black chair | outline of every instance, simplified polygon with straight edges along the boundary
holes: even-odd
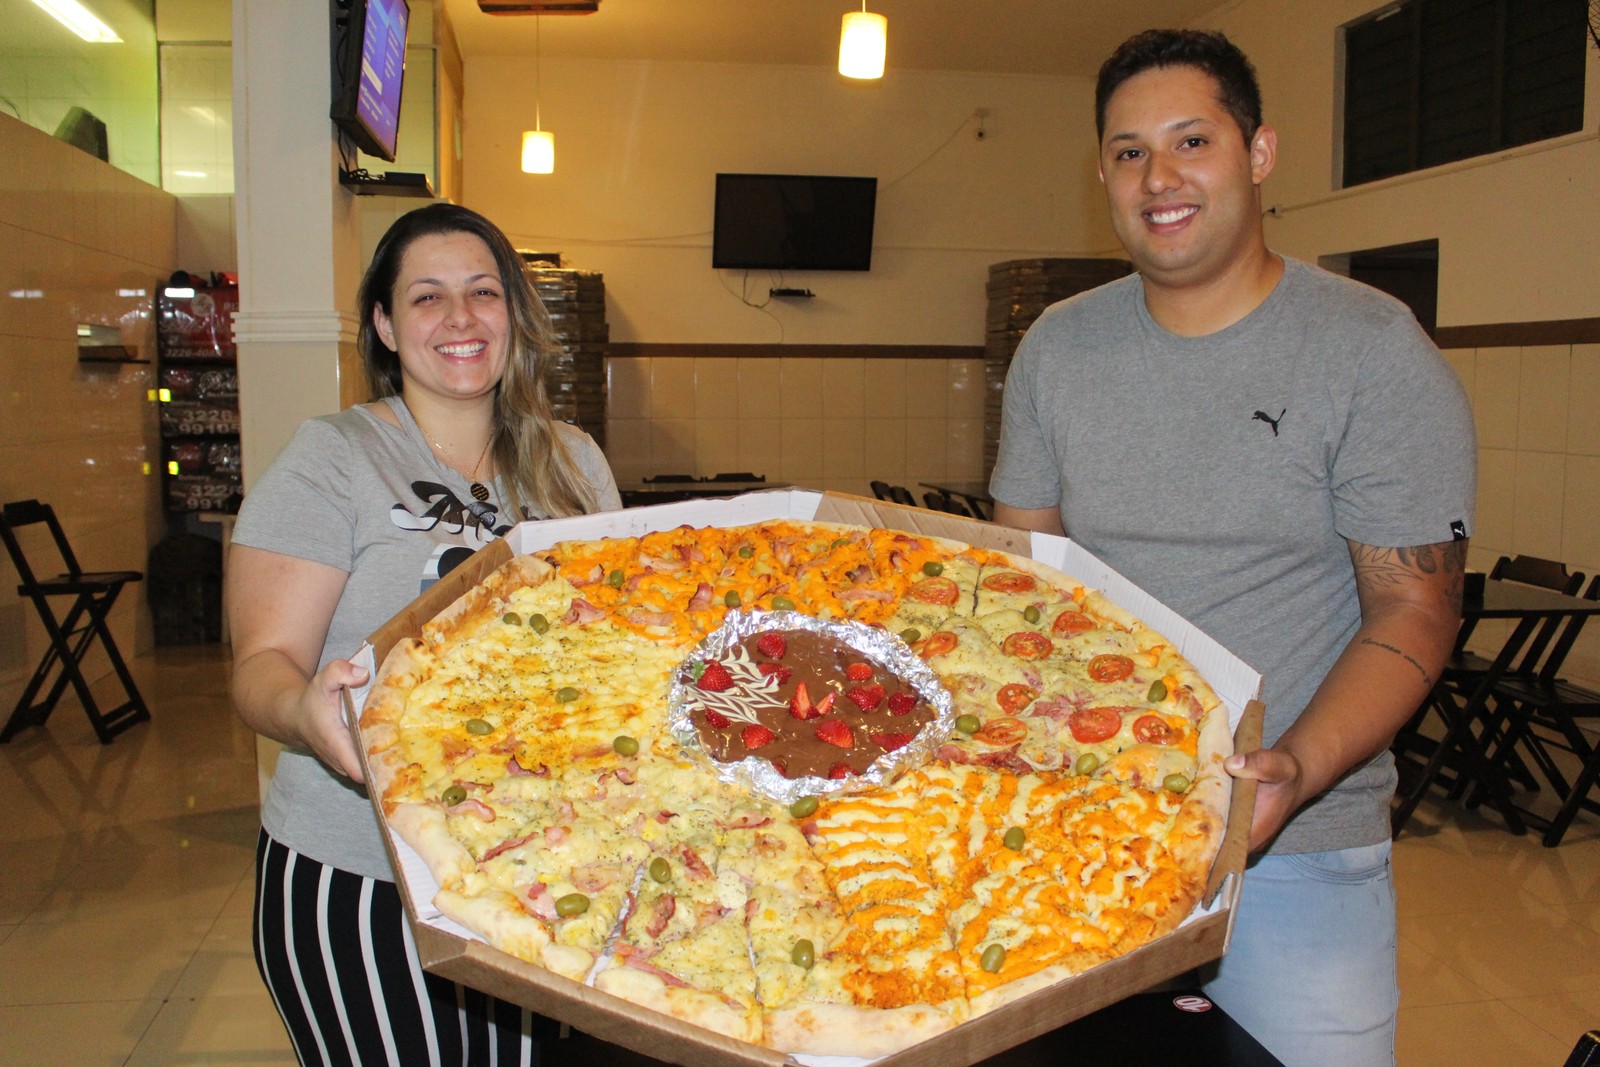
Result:
[[[0,533],[20,578],[18,594],[32,599],[51,642],[0,734],[0,743],[7,742],[25,727],[44,724],[70,683],[101,742],[108,743],[119,733],[151,716],[105,622],[112,606],[126,583],[142,581],[141,571],[83,572],[51,507],[34,500],[5,503],[0,521]],[[107,711],[99,708],[81,666],[97,638],[122,686],[126,699]],[[47,526],[65,571],[53,578],[39,579],[26,557],[17,533],[21,528],[42,523]],[[72,597],[64,615],[58,618],[51,601],[56,597]],[[53,673],[55,677],[42,699],[35,700]]]
[[[880,500],[892,502],[898,502],[894,494],[895,487],[881,480],[871,480],[869,484],[875,497]]]
[[[1458,697],[1458,703],[1477,688],[1492,666],[1491,659],[1466,650],[1466,646],[1474,631],[1475,621],[1464,622],[1437,685],[1396,735],[1390,746],[1403,777],[1417,773],[1433,754],[1436,742],[1423,727],[1435,714],[1448,724],[1448,718],[1440,707],[1440,701]],[[1532,556],[1500,556],[1488,574],[1491,580],[1512,581],[1570,595],[1576,593],[1586,576],[1580,572],[1569,572],[1564,563]],[[1557,670],[1572,642],[1552,647],[1563,621],[1552,619],[1542,624],[1521,654],[1521,658],[1510,667],[1506,678]],[[1501,766],[1510,779],[1527,788],[1538,789],[1538,783],[1516,752],[1508,752]],[[1451,799],[1458,799],[1470,784],[1454,765],[1440,768],[1433,781],[1446,788]],[[1568,621],[1581,627],[1582,619]],[[1494,742],[1486,738],[1483,743],[1487,746]]]
[[[1548,847],[1557,846],[1580,810],[1600,813],[1600,797],[1590,798],[1600,780],[1600,746],[1584,729],[1584,720],[1600,720],[1600,693],[1558,677],[1561,665],[1579,635],[1585,620],[1583,616],[1569,619],[1536,673],[1505,676],[1493,689],[1494,711],[1504,718],[1493,735],[1489,758],[1507,770],[1520,765],[1522,756],[1536,768],[1562,802],[1557,814],[1548,820],[1523,808],[1517,809],[1527,821],[1547,827],[1542,842]],[[1575,758],[1578,770],[1570,782],[1552,750],[1566,751]],[[1583,594],[1586,599],[1600,600],[1600,575],[1595,577]],[[1469,797],[1470,806],[1481,797]]]
[[[929,490],[923,494],[925,506],[931,510],[941,511],[970,518],[974,517],[967,505],[950,495],[937,490]]]

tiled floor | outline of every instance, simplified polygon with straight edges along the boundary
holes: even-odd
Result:
[[[224,648],[162,649],[134,666],[156,718],[102,747],[75,706],[64,706],[44,729],[28,731],[0,749],[0,1035],[0,1064],[292,1064],[286,1037],[256,975],[249,942],[251,866],[257,824],[253,738],[228,711]],[[1600,818],[1582,816],[1558,850],[1506,833],[1489,817],[1477,818],[1429,800],[1396,850],[1400,897],[1402,1005],[1398,1062],[1404,1067],[1471,1064],[1477,1067],[1561,1067],[1580,1032],[1600,1024]]]

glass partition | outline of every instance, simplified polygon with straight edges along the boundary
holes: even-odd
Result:
[[[160,185],[157,56],[153,0],[51,0],[0,0],[0,110],[97,156],[151,184]],[[59,18],[46,11],[48,5],[63,12]]]

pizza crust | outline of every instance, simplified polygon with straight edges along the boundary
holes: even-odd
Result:
[[[772,1047],[798,1053],[871,1057],[887,1055],[948,1031],[963,1021],[950,1011],[930,1005],[911,1005],[887,1010],[840,1004],[812,1004],[770,1013],[767,1017],[767,1041]]]
[[[759,1043],[763,1037],[760,1011],[738,1008],[718,994],[686,987],[669,985],[658,976],[615,962],[598,975],[594,983],[595,988],[638,1005],[741,1041]]]

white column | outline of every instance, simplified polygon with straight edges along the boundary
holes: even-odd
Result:
[[[355,293],[361,271],[358,217],[351,194],[338,183],[339,158],[334,129],[328,117],[331,100],[330,11],[327,0],[233,0],[234,147],[240,304],[234,327],[238,344],[244,475],[246,491],[305,418],[334,412],[364,398],[365,389],[355,355]]]

